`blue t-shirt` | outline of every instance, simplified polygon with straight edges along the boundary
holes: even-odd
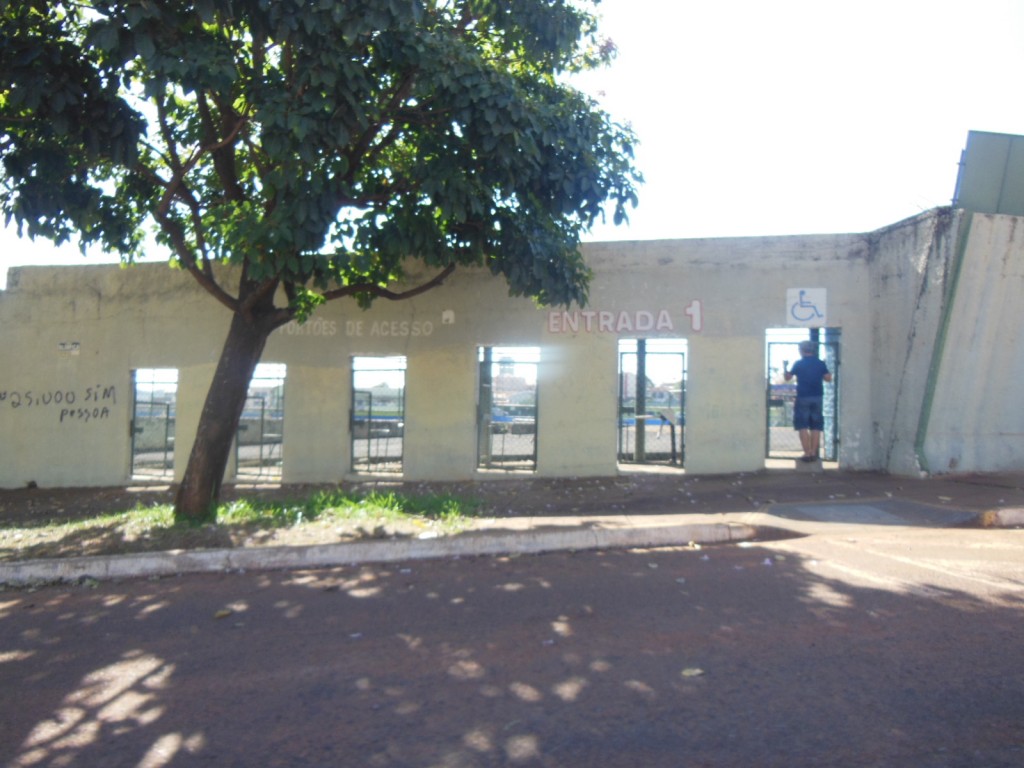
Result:
[[[823,397],[823,377],[830,372],[825,363],[816,357],[806,356],[794,363],[790,370],[797,379],[797,397]]]

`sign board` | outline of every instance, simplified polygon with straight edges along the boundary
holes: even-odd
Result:
[[[802,327],[823,327],[827,325],[827,290],[823,288],[791,288],[787,290],[786,305],[786,313],[787,325]]]

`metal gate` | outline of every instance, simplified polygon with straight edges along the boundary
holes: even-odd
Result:
[[[131,473],[133,477],[163,479],[173,477],[176,403],[178,373],[176,369],[140,369],[132,371],[133,388],[133,405],[131,425]]]
[[[353,372],[352,407],[350,416],[352,471],[401,473],[403,469],[404,433],[404,400],[406,357],[353,357]]]
[[[767,346],[767,368],[766,385],[767,409],[766,458],[799,458],[803,453],[798,432],[793,429],[793,408],[796,397],[796,381],[785,382],[784,373],[800,358],[799,341],[768,341]],[[824,427],[821,444],[822,460],[833,462],[837,460],[839,438],[838,409],[839,377],[839,350],[838,331],[826,330],[826,340],[819,342],[819,354],[832,373],[833,381],[824,383],[823,413]]]
[[[282,477],[285,366],[281,364],[261,364],[257,367],[250,385],[236,438],[236,476],[241,479],[278,480]]]
[[[497,468],[509,470],[536,470],[537,459],[537,377],[540,354],[539,347],[481,347],[478,351],[479,373],[478,414],[478,466],[482,468]]]
[[[685,353],[678,351],[664,351],[666,346],[679,346],[679,340],[637,340],[621,340],[619,355],[618,440],[618,461],[625,463],[661,463],[680,466],[684,464],[685,386]]]

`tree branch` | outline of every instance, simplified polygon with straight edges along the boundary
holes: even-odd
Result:
[[[169,123],[165,99],[160,99],[158,105],[158,122],[166,150],[167,163],[172,172],[172,177],[160,185],[164,187],[164,193],[154,213],[154,217],[170,238],[174,251],[183,265],[202,286],[221,303],[233,311],[238,311],[243,305],[217,282],[207,252],[203,230],[200,206],[184,180],[206,154],[213,154],[215,167],[223,182],[228,196],[232,197],[232,183],[239,195],[243,195],[232,168],[227,168],[233,161],[229,152],[225,158],[217,156],[236,141],[247,121],[244,116],[240,116],[223,139],[218,137],[209,106],[201,95],[198,104],[205,133],[205,141],[182,163]],[[190,213],[196,242],[196,248],[201,256],[201,264],[190,246],[183,226],[171,216],[170,209],[174,200],[182,201]]]
[[[257,305],[261,302],[272,296],[279,284],[280,280],[275,277],[264,280],[256,285],[254,289],[246,292],[245,296],[240,301],[238,307],[238,311],[244,315],[248,316]]]
[[[419,295],[439,286],[454,272],[456,266],[453,262],[443,269],[440,273],[430,280],[414,288],[404,291],[396,292],[373,283],[355,284],[348,285],[334,290],[325,292],[322,297],[327,301],[359,294],[370,294],[377,297],[395,301],[407,299]]]
[[[238,310],[238,301],[221,287],[209,272],[199,267],[186,239],[183,227],[166,212],[157,210],[154,215],[158,223],[170,239],[173,249],[186,269],[200,285],[218,301],[233,312]]]
[[[231,148],[237,140],[246,119],[218,103],[217,107],[220,114],[220,126],[226,134],[221,140],[216,122],[204,94],[199,94],[196,101],[204,133],[205,146],[200,149],[200,153],[207,152],[212,154],[215,169],[224,189],[226,198],[235,201],[241,201],[245,199],[244,191],[239,183],[234,163],[234,154]],[[233,125],[232,118],[236,118]]]
[[[351,181],[370,155],[376,155],[380,148],[374,148],[371,153],[371,146],[386,124],[392,122],[390,118],[397,114],[401,105],[410,95],[415,80],[416,72],[412,71],[406,73],[389,98],[380,106],[376,122],[371,125],[353,145],[347,155],[349,162],[349,169],[345,176],[346,180]],[[389,132],[389,143],[393,143],[397,136],[391,136],[396,132]]]

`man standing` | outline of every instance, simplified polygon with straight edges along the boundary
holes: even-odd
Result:
[[[818,460],[818,456],[821,434],[824,428],[823,409],[823,382],[832,382],[832,376],[826,365],[817,355],[817,344],[808,340],[799,343],[801,359],[794,363],[791,369],[784,371],[785,381],[790,381],[794,376],[798,379],[793,421],[794,429],[798,431],[804,455],[800,460],[804,462],[813,462]]]

